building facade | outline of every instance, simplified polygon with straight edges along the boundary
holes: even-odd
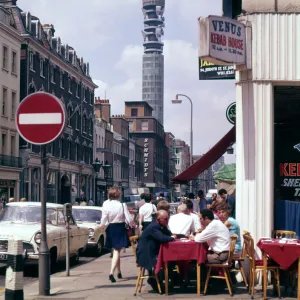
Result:
[[[175,136],[170,132],[166,132],[165,135],[166,145],[168,148],[168,157],[169,155],[168,162],[169,184],[170,196],[172,200],[175,195],[175,184],[170,181],[176,176],[176,158],[177,158],[175,154]]]
[[[130,138],[129,143],[129,189],[131,190],[138,187],[138,183],[136,175],[135,166],[136,168],[136,144],[134,140]]]
[[[164,120],[164,67],[163,44],[161,38],[164,34],[164,18],[165,0],[143,0],[143,6],[142,10],[144,15],[144,31],[142,31],[144,42],[143,68],[142,73],[143,78],[142,83],[142,100],[148,102],[153,109],[153,115],[163,126]]]
[[[11,14],[9,10],[0,6],[0,38],[1,42],[0,49],[1,56],[0,89],[1,96],[0,105],[1,114],[0,119],[0,197],[3,201],[7,202],[9,198],[14,198],[19,201],[20,195],[20,175],[22,171],[22,160],[19,156],[19,137],[15,123],[15,115],[19,97],[20,97],[20,65],[21,37],[15,27],[11,25]]]
[[[175,139],[175,156],[176,156],[175,160],[176,176],[178,175],[188,168],[190,164],[190,152],[189,147],[185,142],[185,141],[179,139]],[[176,197],[178,197],[184,195],[189,192],[188,191],[188,186],[184,184],[176,184],[175,187],[175,191]]]
[[[151,192],[158,192],[166,189],[168,185],[168,174],[166,166],[168,163],[168,150],[165,143],[165,135],[163,127],[152,115],[152,107],[147,102],[141,101],[134,101],[130,102],[125,102],[125,116],[129,123],[129,136],[136,141],[137,144],[143,147],[144,155],[144,165],[143,163],[144,171],[144,183],[147,188],[150,188]]]
[[[77,56],[75,49],[61,41],[60,37],[56,37],[53,25],[42,25],[39,19],[29,13],[24,12],[17,7],[12,7],[15,26],[23,39],[21,50],[20,102],[29,94],[39,91],[51,93],[61,100],[65,106],[68,118],[65,130],[61,137],[47,146],[48,158],[47,181],[47,202],[63,203],[72,202],[78,197],[89,199],[93,197],[93,170],[91,164],[93,160],[93,134],[94,130],[93,115],[94,90],[97,86],[93,83],[89,71],[89,64]],[[43,196],[42,191],[42,177],[40,151],[40,146],[32,145],[20,138],[20,154],[26,162],[21,182],[21,196],[31,201],[40,201]]]

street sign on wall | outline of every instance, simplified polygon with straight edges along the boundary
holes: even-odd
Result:
[[[47,144],[52,142],[61,135],[65,127],[66,119],[66,113],[64,104],[57,98],[51,94],[43,92],[37,92],[26,97],[20,104],[16,113],[16,124],[18,132],[23,139],[32,144],[41,145]]]
[[[235,124],[236,120],[236,102],[234,102],[230,104],[227,108],[226,113],[226,117],[228,121],[232,124]]]
[[[235,79],[235,69],[236,69],[234,65],[216,65],[212,63],[203,60],[199,58],[199,80],[208,80],[229,79]]]
[[[211,16],[203,18],[199,18],[199,57],[210,62],[217,64],[237,64],[241,65],[246,64],[246,36],[245,25],[232,19],[218,16]]]

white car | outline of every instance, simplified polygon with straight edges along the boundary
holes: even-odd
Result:
[[[101,253],[104,247],[106,239],[105,229],[100,229],[100,223],[102,215],[102,207],[92,206],[72,206],[72,213],[77,223],[89,229],[89,238],[88,242],[87,247],[94,250],[95,255],[99,256]]]
[[[25,264],[38,264],[39,252],[39,248],[41,241],[41,203],[37,202],[15,202],[7,204],[0,217],[0,262],[4,263],[7,259],[8,241],[9,237],[13,235],[23,240],[23,255]],[[50,252],[51,269],[54,269],[57,261],[66,259],[66,238],[67,234],[66,223],[64,214],[63,205],[57,204],[47,203],[46,217],[47,223],[47,241]],[[89,232],[87,228],[78,226],[72,217],[70,223],[70,256],[74,262],[78,262],[80,253],[85,251],[87,245]]]

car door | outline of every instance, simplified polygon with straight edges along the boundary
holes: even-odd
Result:
[[[66,240],[67,232],[65,218],[62,210],[58,210],[58,218],[57,220],[58,226],[60,229],[60,247],[59,256],[61,257],[65,257],[66,255]],[[71,238],[70,239],[71,241]]]
[[[78,226],[73,218],[73,217],[71,218],[70,227],[71,227],[74,253],[75,253],[80,249],[81,249],[85,248],[88,241],[88,229],[83,227]]]

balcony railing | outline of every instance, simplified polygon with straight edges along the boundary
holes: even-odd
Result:
[[[5,166],[18,168],[22,168],[22,158],[18,157],[4,155],[0,155],[0,166]]]

